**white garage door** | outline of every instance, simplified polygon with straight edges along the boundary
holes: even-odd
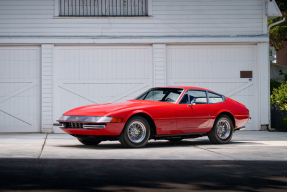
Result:
[[[54,87],[54,121],[57,119],[66,111],[76,107],[90,104],[118,102],[132,99],[152,86],[152,50],[151,46],[117,46],[113,47],[109,46],[104,46],[100,47],[55,47]],[[55,127],[54,127],[55,132],[62,132]]]
[[[0,47],[0,118],[0,132],[40,132],[40,108],[39,104],[40,102],[39,97],[40,89],[39,85],[40,55],[40,47]]]
[[[168,46],[167,49],[168,75],[168,85],[172,85],[195,86],[209,89],[222,94],[238,101],[246,105],[246,106],[250,111],[252,120],[250,120],[246,126],[246,130],[259,130],[260,126],[258,120],[259,113],[258,108],[258,75],[256,53],[256,46],[251,45],[241,46],[213,45],[215,46]],[[240,71],[253,71],[253,78],[240,78]]]

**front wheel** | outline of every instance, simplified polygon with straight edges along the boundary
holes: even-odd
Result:
[[[127,147],[134,148],[138,148],[142,147],[146,145],[149,139],[150,135],[150,128],[149,124],[146,119],[140,116],[135,116],[128,120],[128,121],[125,126],[123,131],[120,136],[119,140],[121,143],[123,145]]]
[[[216,120],[213,127],[211,131],[207,134],[210,141],[215,144],[223,144],[228,143],[231,139],[233,134],[234,128],[233,124],[229,116],[225,115],[220,115]]]

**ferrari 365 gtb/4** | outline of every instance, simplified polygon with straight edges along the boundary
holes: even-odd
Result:
[[[112,140],[119,140],[124,146],[136,148],[145,146],[150,139],[165,139],[171,141],[179,141],[183,139],[207,136],[212,143],[219,144],[228,143],[231,139],[234,131],[242,129],[249,119],[249,111],[243,104],[222,95],[206,89],[195,87],[174,86],[176,87],[158,87],[150,89],[134,99],[118,103],[97,104],[79,107],[66,112],[58,121],[57,125],[65,132],[77,138],[82,143],[86,145],[96,145],[103,141]]]

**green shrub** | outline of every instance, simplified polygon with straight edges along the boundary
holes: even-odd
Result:
[[[276,129],[278,131],[287,131],[287,82],[283,83],[277,88],[274,88],[272,93],[270,103],[271,101],[271,127]]]
[[[276,88],[276,89],[282,84],[274,80],[270,79],[270,96],[272,93],[274,88]]]
[[[279,107],[280,110],[284,110],[287,111],[287,82],[280,84],[280,87],[276,88],[274,88],[271,96],[271,103],[274,107],[275,106]]]
[[[283,110],[280,110],[279,107],[273,106],[271,104],[271,127],[277,129],[275,130],[280,131],[287,132],[287,111]]]

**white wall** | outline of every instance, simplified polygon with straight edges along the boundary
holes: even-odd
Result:
[[[168,36],[179,35],[183,36],[198,35],[259,35],[265,33],[266,23],[264,24],[265,13],[263,11],[265,6],[263,0],[187,0],[152,0],[152,17],[124,18],[71,18],[67,19],[59,18],[54,18],[55,12],[54,0],[43,0],[39,1],[33,0],[0,0],[0,36]]]

